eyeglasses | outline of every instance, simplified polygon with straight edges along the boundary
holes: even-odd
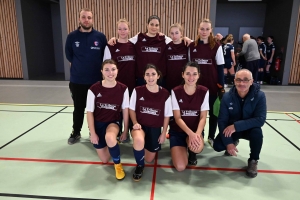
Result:
[[[244,82],[242,83],[247,83],[251,80],[253,79],[244,79],[244,80],[237,78],[239,79],[235,79],[234,78],[235,82],[239,83]]]

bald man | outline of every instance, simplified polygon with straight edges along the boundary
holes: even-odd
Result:
[[[243,37],[243,47],[241,52],[236,55],[238,56],[243,55],[245,56],[246,64],[245,68],[251,71],[253,75],[254,82],[257,82],[258,71],[259,63],[260,56],[258,48],[258,44],[257,44],[256,40],[252,39],[251,38],[249,34],[244,34]]]
[[[217,137],[215,138],[213,146],[214,150],[219,152],[225,150],[225,156],[237,156],[239,139],[245,139],[250,141],[250,156],[248,160],[248,166],[246,172],[248,176],[253,178],[257,176],[257,166],[263,141],[262,127],[266,118],[266,98],[264,93],[260,89],[260,85],[253,82],[252,73],[246,69],[242,69],[235,74],[234,85],[229,92],[225,93],[221,101],[220,111],[218,119],[219,133]]]

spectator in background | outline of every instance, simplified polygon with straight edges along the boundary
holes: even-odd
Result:
[[[258,74],[258,80],[257,80],[259,84],[263,84],[264,76],[264,70],[266,63],[267,58],[266,55],[266,46],[264,42],[264,38],[261,36],[260,36],[257,38],[257,42],[259,46],[260,59],[259,63]]]
[[[267,58],[266,73],[266,79],[267,83],[270,83],[270,68],[273,62],[275,51],[275,45],[273,43],[274,37],[272,36],[268,36],[267,40],[266,53]]]
[[[242,51],[239,53],[237,53],[237,56],[244,55],[246,60],[246,64],[245,68],[252,72],[253,78],[256,83],[257,79],[258,69],[260,56],[259,54],[257,42],[253,39],[251,39],[249,34],[244,34],[243,37],[243,44]]]

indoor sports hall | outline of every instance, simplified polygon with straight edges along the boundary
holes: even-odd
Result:
[[[52,199],[63,200],[99,200],[103,199],[118,200],[180,200],[184,199],[219,200],[283,200],[298,200],[300,193],[300,108],[299,104],[300,94],[300,0],[125,0],[0,0],[0,188],[0,200]],[[113,160],[106,164],[101,163],[90,141],[86,115],[81,133],[80,141],[72,145],[67,144],[72,130],[74,105],[71,96],[69,86],[71,75],[70,65],[71,61],[67,59],[65,48],[67,37],[82,26],[80,12],[84,8],[90,9],[92,14],[89,30],[94,29],[103,33],[107,40],[118,35],[117,21],[126,17],[130,25],[127,39],[138,33],[146,33],[149,23],[146,19],[155,14],[161,19],[158,31],[170,36],[170,26],[178,22],[183,28],[182,35],[196,41],[200,30],[199,22],[209,17],[211,24],[212,38],[218,33],[224,36],[232,34],[234,39],[233,45],[236,53],[242,49],[243,35],[247,33],[255,38],[263,35],[266,41],[269,36],[273,37],[276,48],[271,69],[269,84],[262,83],[261,90],[266,94],[267,104],[267,117],[263,127],[263,144],[258,165],[258,176],[250,179],[245,172],[250,151],[248,140],[239,140],[237,157],[225,156],[223,152],[215,152],[207,142],[208,119],[205,128],[205,146],[203,152],[197,156],[197,166],[189,166],[182,172],[176,171],[172,164],[168,139],[162,146],[153,163],[146,163],[142,179],[138,182],[133,181],[132,175],[136,166],[131,139],[128,143],[121,143],[121,162],[127,175],[120,181],[116,179]],[[91,40],[92,46],[86,46],[90,49],[99,49],[97,40]],[[226,91],[231,88],[230,84]]]
[[[73,145],[68,145],[67,140],[71,130],[73,108],[67,81],[34,81],[12,80],[0,80],[0,97],[1,101],[0,110],[1,133],[0,142],[0,199],[6,200],[25,199],[137,199],[141,200],[178,199],[188,198],[195,199],[259,199],[298,199],[299,195],[298,186],[300,182],[300,161],[299,157],[300,145],[300,113],[298,102],[300,95],[300,86],[261,86],[267,97],[267,119],[263,127],[264,140],[261,155],[258,164],[258,176],[252,179],[246,176],[244,167],[246,167],[249,153],[249,142],[241,139],[238,148],[239,152],[237,157],[229,157],[215,151],[206,143],[203,152],[197,156],[198,160],[197,166],[189,167],[184,172],[178,172],[172,167],[168,139],[163,146],[153,163],[147,163],[141,182],[133,182],[132,175],[135,165],[132,149],[132,142],[121,145],[121,157],[126,175],[125,179],[121,181],[115,180],[113,163],[102,164],[89,140],[89,134],[86,122],[84,125],[80,142]]]

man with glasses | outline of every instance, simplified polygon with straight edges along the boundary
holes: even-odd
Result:
[[[262,127],[266,118],[266,98],[264,92],[260,91],[260,86],[253,82],[252,73],[246,69],[242,69],[235,74],[234,85],[229,92],[225,93],[221,101],[220,110],[218,119],[219,133],[215,139],[213,147],[216,152],[225,151],[225,155],[230,156],[237,156],[238,151],[237,146],[239,139],[245,139],[250,141],[250,157],[248,160],[248,166],[246,172],[248,176],[253,178],[257,176],[257,165],[263,141]]]

